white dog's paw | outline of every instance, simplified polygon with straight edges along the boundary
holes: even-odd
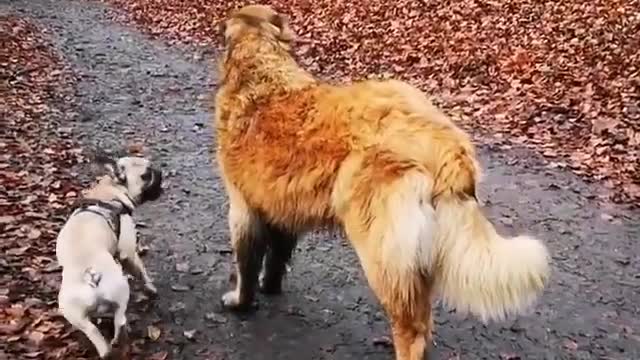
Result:
[[[108,346],[102,349],[98,349],[98,351],[100,359],[109,359],[112,352],[112,347],[110,346]]]
[[[147,282],[149,283],[145,283],[144,287],[145,287],[146,292],[152,295],[157,295],[157,289],[153,283]]]

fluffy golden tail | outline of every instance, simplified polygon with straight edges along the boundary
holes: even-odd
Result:
[[[463,199],[456,195],[447,195],[438,199],[435,209],[437,228],[435,243],[436,286],[444,302],[462,313],[470,312],[485,321],[492,320],[501,320],[510,315],[520,313],[530,307],[543,289],[550,272],[548,251],[542,242],[532,237],[522,236],[508,239],[499,235],[492,224],[484,217],[476,201],[471,197]]]

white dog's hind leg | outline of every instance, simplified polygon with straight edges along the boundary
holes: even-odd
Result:
[[[109,355],[111,351],[111,347],[99,330],[90,320],[88,316],[76,310],[70,311],[71,307],[64,307],[63,315],[71,324],[84,333],[93,344],[99,354],[100,358],[104,358]]]
[[[118,343],[121,335],[121,331],[125,328],[127,323],[126,314],[126,306],[119,306],[115,313],[114,318],[114,335],[111,344],[114,345]]]
[[[126,333],[127,320],[126,316],[126,312],[130,295],[130,290],[129,285],[126,278],[123,275],[121,278],[122,281],[117,289],[115,298],[111,299],[117,304],[114,314],[114,335],[111,344],[113,345],[119,342],[122,330],[124,329]]]

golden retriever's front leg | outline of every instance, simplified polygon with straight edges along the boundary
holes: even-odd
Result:
[[[294,233],[280,229],[274,226],[267,226],[268,230],[266,255],[264,261],[264,266],[260,276],[260,290],[265,294],[273,295],[282,293],[282,281],[287,271],[287,264],[290,260],[297,244],[298,236]]]
[[[229,217],[229,222],[231,241],[236,263],[236,285],[235,289],[224,294],[222,298],[223,305],[227,308],[235,310],[247,310],[252,305],[255,295],[259,273],[266,248],[265,227],[260,219],[246,204],[240,195],[234,191],[229,191],[230,202]]]

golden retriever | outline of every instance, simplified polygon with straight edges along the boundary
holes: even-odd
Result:
[[[390,319],[397,360],[421,360],[431,340],[432,323],[431,302],[436,295],[461,312],[470,312],[485,320],[500,319],[528,308],[543,289],[550,272],[548,251],[541,241],[526,235],[508,239],[499,235],[481,211],[476,199],[476,184],[480,175],[475,149],[468,136],[430,102],[420,90],[404,82],[371,80],[334,86],[318,79],[298,65],[291,53],[294,35],[285,16],[266,6],[250,5],[235,11],[221,25],[225,48],[218,65],[221,82],[215,100],[216,155],[230,203],[228,220],[236,263],[236,287],[222,297],[223,304],[230,309],[245,309],[252,304],[257,285],[266,293],[278,293],[292,252],[300,235],[322,226],[336,226],[343,229],[359,258],[369,283]]]

